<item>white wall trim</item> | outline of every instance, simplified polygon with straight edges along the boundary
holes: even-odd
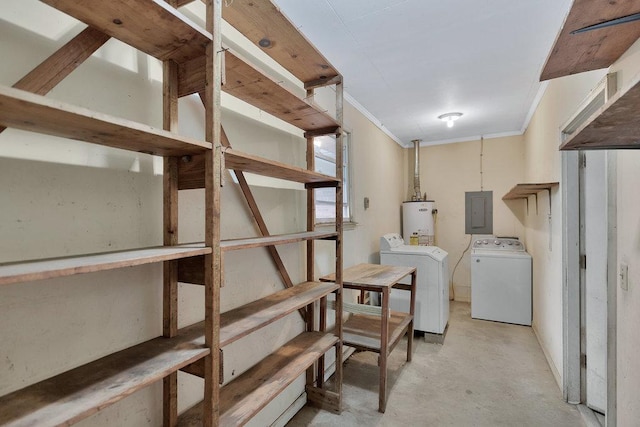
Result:
[[[482,138],[486,139],[490,139],[506,137],[515,136],[519,136],[523,135],[523,131],[508,131],[510,132],[493,133],[495,134],[478,135],[462,138],[442,140],[432,141],[422,141],[420,144],[421,147],[454,143],[474,141],[478,141]]]
[[[528,112],[523,123],[521,130],[521,134],[525,133],[535,112],[545,93],[549,83],[548,81],[541,82],[541,84]]]
[[[540,346],[542,350],[548,365],[554,377],[559,388],[562,390],[562,378],[549,353],[543,343],[541,339],[535,324],[533,324],[532,329]]]
[[[352,106],[362,114],[384,133],[392,139],[398,144],[402,147],[407,148],[408,146],[404,145],[399,138],[398,138],[387,128],[370,112],[348,93],[344,91],[344,99]]]

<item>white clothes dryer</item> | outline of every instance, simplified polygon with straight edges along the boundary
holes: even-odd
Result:
[[[417,279],[415,309],[414,330],[434,334],[443,334],[447,325],[449,316],[449,279],[448,256],[447,252],[435,246],[424,246],[406,245],[401,235],[392,232],[380,238],[380,263],[385,265],[408,266],[417,268]],[[392,290],[390,297],[390,309],[398,311],[408,311],[410,297],[409,292],[398,290]],[[410,276],[399,283],[410,284]]]

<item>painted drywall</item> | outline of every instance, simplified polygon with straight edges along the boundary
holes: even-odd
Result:
[[[158,245],[162,243],[162,162],[150,156],[8,129],[0,135],[0,236],[0,262]],[[0,364],[0,396],[94,359],[160,335],[162,314],[161,265],[148,266],[5,286],[0,291]],[[377,260],[378,237],[386,232],[399,230],[406,152],[355,109],[345,105],[345,126],[352,134],[354,225],[344,234],[344,266]],[[158,127],[162,125],[161,63],[112,39],[91,58],[50,93],[49,97]],[[80,31],[84,26],[39,2],[12,0],[3,3],[0,31],[0,55],[8,59],[0,70],[0,84],[9,86]],[[305,164],[303,132],[227,95],[223,96],[223,124],[234,148],[300,166]],[[264,248],[234,253],[225,256],[225,286],[221,294],[223,312],[283,288],[279,278]],[[251,176],[252,189],[272,234],[304,230],[306,197],[300,186]],[[303,329],[298,312],[225,349],[225,381],[232,379]],[[124,426],[161,425],[162,386],[156,383],[79,424],[89,426]],[[254,236],[257,232],[242,195],[229,173],[222,194],[222,238]],[[180,192],[180,242],[203,240],[203,190]],[[202,286],[179,285],[179,324],[186,325],[203,319]],[[180,133],[202,139],[204,114],[199,98],[193,96],[180,100]],[[298,380],[251,422],[254,426],[273,423],[304,391],[304,379]],[[278,248],[294,282],[304,280],[304,244],[291,244]],[[202,381],[180,373],[179,410],[189,407],[202,396]],[[333,272],[333,243],[317,243],[317,275]],[[247,52],[253,47],[224,25],[225,39]],[[331,90],[318,95],[318,102],[331,102]],[[303,96],[299,82],[283,81]],[[361,202],[365,195],[372,200],[366,211]],[[269,66],[269,59],[254,52],[256,57]],[[273,73],[290,77],[281,69]],[[194,2],[195,13],[203,6]]]
[[[437,245],[449,253],[449,265],[456,301],[470,301],[470,258],[469,251],[465,252],[470,243],[471,236],[465,234],[465,191],[493,191],[493,227],[495,235],[524,238],[523,220],[526,212],[524,201],[503,201],[502,197],[512,186],[523,181],[524,147],[522,136],[485,139],[481,144],[480,140],[433,146],[421,147],[420,154],[421,191],[427,193],[427,198],[435,200],[438,211],[435,224]],[[409,184],[406,188],[405,197],[409,197],[413,191],[414,156],[413,149],[408,149],[407,175]]]
[[[637,392],[640,381],[640,359],[636,356],[640,350],[640,337],[637,332],[637,327],[640,323],[640,222],[637,217],[640,210],[640,197],[638,197],[638,183],[640,179],[640,153],[636,150],[616,151],[617,164],[617,261],[615,266],[609,266],[620,274],[620,266],[624,263],[628,268],[628,290],[622,290],[619,275],[616,289],[617,293],[617,374],[616,378],[617,402],[617,426],[635,425],[640,418],[640,399]],[[627,88],[632,81],[636,80],[640,72],[640,43],[636,42],[611,68],[611,72],[617,72],[619,88]]]
[[[551,201],[545,191],[538,194],[539,209],[537,214],[528,214],[525,219],[527,248],[533,259],[533,326],[554,375],[559,385],[562,384],[563,337],[562,322],[562,214],[561,187],[557,187],[551,191]],[[577,109],[579,105],[604,75],[605,71],[597,71],[554,80],[550,82],[524,136],[525,144],[525,182],[560,182],[561,178],[560,129]],[[550,205],[552,216],[548,217]]]

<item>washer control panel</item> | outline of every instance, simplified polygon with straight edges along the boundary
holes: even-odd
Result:
[[[472,248],[477,249],[485,249],[503,251],[525,251],[524,244],[517,239],[513,238],[482,238],[474,240]]]

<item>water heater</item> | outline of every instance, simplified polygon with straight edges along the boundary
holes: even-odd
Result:
[[[434,216],[436,212],[434,200],[426,201],[411,201],[403,202],[402,210],[403,222],[403,236],[405,244],[409,245],[412,234],[416,233],[418,236],[419,244],[424,245],[431,246],[435,245],[435,239]]]

